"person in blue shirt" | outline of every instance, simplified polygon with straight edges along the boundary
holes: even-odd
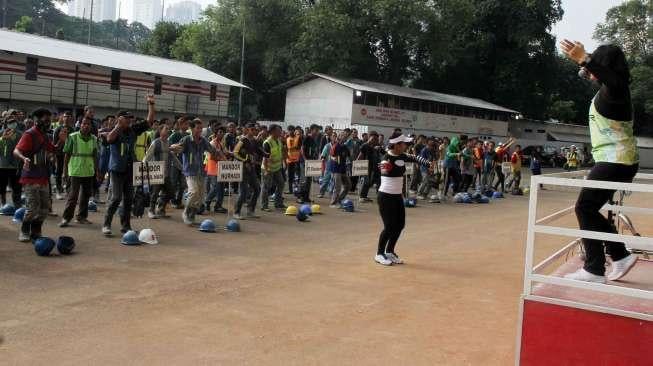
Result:
[[[130,222],[133,194],[133,163],[135,159],[134,150],[136,139],[139,135],[148,131],[155,115],[155,100],[153,95],[147,95],[148,111],[147,119],[138,123],[133,123],[134,117],[129,111],[119,111],[116,126],[108,133],[100,134],[100,138],[109,146],[109,171],[111,184],[109,193],[110,201],[105,215],[102,233],[107,236],[112,235],[111,226],[113,217],[122,201],[123,207],[121,218],[121,233],[132,230]]]
[[[349,192],[351,185],[350,179],[347,173],[347,162],[350,157],[350,152],[344,143],[347,136],[345,132],[341,132],[338,136],[335,144],[331,147],[329,165],[329,170],[334,181],[334,190],[332,195],[331,206],[336,207],[344,200]]]

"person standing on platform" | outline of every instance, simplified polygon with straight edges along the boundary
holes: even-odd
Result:
[[[633,131],[633,113],[630,87],[631,77],[627,61],[622,49],[614,45],[601,45],[591,54],[586,53],[583,45],[579,42],[572,42],[565,39],[560,44],[564,53],[581,67],[580,75],[588,78],[601,87],[592,100],[589,112],[589,125],[593,156],[596,163],[587,176],[587,180],[595,180],[628,183],[632,182],[639,169],[639,153]],[[606,282],[605,253],[612,258],[611,270],[606,279],[614,282],[627,274],[637,262],[637,256],[629,252],[623,243],[584,238],[585,259],[583,268],[564,277],[575,280],[602,283]],[[607,189],[582,188],[575,206],[575,210],[580,229],[617,234],[616,228],[599,210],[612,199],[615,191]]]
[[[133,123],[134,116],[129,111],[122,111],[118,113],[118,120],[114,128],[108,133],[101,135],[102,139],[109,145],[110,151],[109,171],[111,183],[109,193],[110,201],[106,212],[102,229],[102,233],[107,236],[113,235],[111,228],[113,217],[122,201],[121,226],[121,234],[131,230],[131,213],[134,189],[133,184],[133,163],[135,159],[134,150],[136,139],[139,135],[150,129],[150,123],[154,120],[155,112],[155,100],[153,95],[146,95],[148,106],[148,115],[146,120],[138,123]]]
[[[59,139],[54,146],[46,134],[50,127],[51,112],[45,108],[40,108],[33,112],[34,126],[27,130],[21,137],[14,151],[14,156],[22,162],[23,166],[19,182],[23,187],[26,198],[26,209],[19,235],[19,241],[26,242],[41,236],[43,223],[48,216],[51,205],[49,186],[49,178],[50,174],[48,153],[53,154],[58,147],[65,143],[67,136],[65,132],[59,135]]]
[[[91,127],[92,121],[88,118],[84,118],[80,125],[80,130],[69,135],[62,152],[65,152],[63,178],[70,182],[68,197],[59,227],[67,227],[72,219],[79,197],[79,209],[76,222],[80,224],[92,224],[88,219],[88,205],[89,199],[92,195],[95,183],[99,177],[99,173],[97,161],[97,153],[98,147],[97,138],[91,134]]]
[[[182,214],[182,219],[184,223],[190,226],[195,224],[195,217],[204,201],[206,192],[205,187],[205,173],[203,165],[205,152],[211,153],[213,159],[218,160],[217,151],[206,139],[201,136],[202,130],[202,121],[197,118],[189,123],[190,131],[190,135],[185,137],[177,144],[170,147],[174,150],[179,150],[182,158],[183,171],[188,189],[188,196],[187,203]]]

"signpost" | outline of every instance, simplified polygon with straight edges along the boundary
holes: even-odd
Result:
[[[146,183],[149,185],[154,185],[163,184],[166,172],[165,171],[166,165],[164,161],[156,161],[152,162],[145,162],[147,163],[135,162],[133,165],[133,186],[140,186]]]
[[[368,174],[369,161],[367,160],[356,160],[352,162],[352,176],[367,176]]]

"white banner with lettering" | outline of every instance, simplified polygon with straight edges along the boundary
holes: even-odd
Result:
[[[243,166],[242,162],[238,161],[218,161],[217,182],[241,182],[243,179]]]
[[[318,177],[322,175],[322,161],[320,160],[306,160],[305,163],[305,176],[308,177]]]
[[[367,160],[356,160],[352,162],[352,176],[367,176],[368,174],[369,161]]]
[[[164,161],[154,161],[152,162],[143,163],[139,162],[134,162],[133,167],[133,186],[140,186],[144,184],[156,185],[164,183],[166,165]],[[147,170],[144,168],[147,167]]]

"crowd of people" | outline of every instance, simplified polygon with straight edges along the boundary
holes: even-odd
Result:
[[[249,123],[243,126],[215,119],[206,122],[199,118],[187,115],[156,119],[155,97],[147,95],[148,113],[146,119],[138,119],[126,109],[98,120],[93,106],[86,106],[76,121],[71,110],[58,113],[40,107],[27,117],[23,111],[9,110],[3,113],[0,147],[0,197],[3,205],[8,205],[7,192],[9,187],[14,208],[24,205],[26,210],[19,232],[19,241],[29,241],[41,235],[42,222],[52,213],[52,200],[66,200],[59,227],[69,227],[74,218],[75,224],[88,225],[89,205],[107,204],[101,233],[108,236],[113,234],[113,217],[118,213],[121,234],[132,230],[131,217],[146,215],[151,219],[168,218],[171,209],[180,209],[183,223],[196,226],[197,216],[205,212],[228,213],[224,203],[226,194],[237,195],[232,216],[238,220],[259,218],[255,211],[285,210],[289,198],[306,205],[317,198],[329,197],[331,207],[338,208],[347,197],[357,197],[360,203],[371,202],[370,190],[375,187],[379,197],[397,194],[396,182],[392,184],[391,193],[384,192],[382,178],[387,173],[382,166],[383,159],[392,148],[391,139],[374,131],[360,134],[356,129],[334,130],[331,126],[287,127]],[[512,139],[499,143],[461,136],[437,138],[420,135],[408,136],[402,153],[409,154],[407,164],[416,164],[410,179],[404,179],[405,166],[401,174],[400,195],[439,203],[447,194],[488,189],[520,193],[522,150]],[[135,162],[165,162],[165,177],[162,184],[133,186],[133,166]],[[242,181],[232,186],[218,180],[218,162],[226,160],[241,161],[243,168]],[[322,177],[305,177],[305,161],[322,161]],[[352,177],[352,167],[355,160],[367,160],[368,174]],[[536,174],[539,168],[536,157],[530,164]],[[404,136],[397,128],[391,137]],[[396,213],[394,209],[381,208],[381,211]]]

